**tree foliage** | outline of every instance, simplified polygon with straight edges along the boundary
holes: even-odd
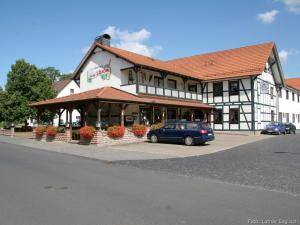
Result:
[[[7,76],[7,82],[4,95],[3,112],[3,116],[4,120],[8,122],[21,123],[26,122],[29,117],[36,115],[36,110],[29,106],[30,103],[51,98],[55,97],[55,92],[52,88],[52,82],[51,77],[49,77],[43,69],[39,69],[34,65],[28,63],[24,60],[17,60],[15,64],[11,66],[11,70]]]

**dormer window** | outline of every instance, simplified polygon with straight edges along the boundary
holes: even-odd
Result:
[[[74,94],[74,89],[70,89],[70,94]]]

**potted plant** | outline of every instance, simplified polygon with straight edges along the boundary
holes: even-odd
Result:
[[[112,138],[120,138],[124,136],[125,132],[125,128],[124,126],[116,125],[114,126],[108,127],[107,132],[108,136]]]
[[[57,132],[57,127],[52,126],[48,126],[46,129],[46,133],[47,137],[54,138],[56,136]]]
[[[147,127],[144,125],[138,124],[136,124],[132,126],[132,132],[133,132],[135,136],[140,137],[144,137],[146,135],[147,131]]]
[[[92,126],[85,126],[81,128],[80,129],[80,136],[86,139],[90,139],[89,140],[93,138],[95,134],[95,130],[96,131],[94,127]]]
[[[163,123],[157,123],[152,125],[151,125],[150,129],[153,130],[159,129],[165,126],[164,125]]]
[[[40,139],[40,137],[41,139],[45,131],[45,127],[43,126],[38,126],[37,128],[36,126],[35,132],[36,138]]]

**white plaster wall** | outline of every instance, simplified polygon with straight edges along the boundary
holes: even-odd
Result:
[[[297,129],[300,129],[300,120],[299,122],[300,116],[300,102],[298,102],[298,95],[300,95],[300,91],[294,90],[290,88],[283,88],[282,91],[282,97],[279,97],[279,112],[283,113],[282,122],[287,122],[287,117],[285,114],[289,113],[289,122],[290,122],[296,125]],[[287,101],[286,96],[286,90],[290,91],[289,92],[289,98]],[[295,99],[293,102],[292,97],[292,93],[296,94],[295,95]],[[293,120],[293,114],[295,114],[295,123]]]
[[[88,60],[83,68],[82,72],[80,74],[80,86],[81,92],[99,88],[107,86],[115,87],[120,89],[121,84],[123,84],[129,81],[125,80],[128,79],[121,74],[124,73],[120,70],[126,68],[133,66],[133,65],[122,59],[117,57],[114,55],[106,51],[104,51],[99,48],[97,48],[94,53]],[[108,80],[104,80],[99,76],[95,77],[91,82],[88,82],[87,77],[87,72],[91,69],[101,65],[107,64],[111,61],[111,67],[112,71],[111,72],[110,79]]]
[[[57,94],[57,97],[62,97],[67,96],[71,94],[71,89],[75,90],[74,91],[74,94],[79,93],[80,93],[80,89],[78,85],[74,82],[76,81],[70,81],[70,82],[62,91]],[[80,115],[78,111],[76,110],[74,110],[72,114],[72,122],[76,122],[78,120],[78,116],[80,119]],[[64,111],[61,116],[61,118],[63,121],[64,124],[66,121],[66,111]],[[58,123],[59,119],[57,115],[56,118],[54,120],[54,126],[58,126]]]

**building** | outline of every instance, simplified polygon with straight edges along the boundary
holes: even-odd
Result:
[[[267,123],[277,120],[279,100],[277,93],[284,85],[284,78],[275,43],[273,42],[182,58],[166,61],[155,59],[110,46],[110,36],[105,34],[97,38],[74,72],[73,80],[80,85],[80,93],[39,102],[31,104],[40,111],[46,108],[59,113],[64,109],[68,111],[72,120],[67,122],[73,122],[72,112],[76,109],[80,112],[82,123],[100,126],[100,124],[115,124],[130,125],[134,123],[140,123],[151,124],[179,119],[205,121],[210,123],[215,130],[242,130],[253,131],[262,129]]]
[[[52,86],[54,90],[55,90],[57,94],[56,98],[58,98],[74,94],[79,93],[80,91],[79,85],[73,80],[63,80],[61,81],[55,81]],[[58,113],[58,114],[54,119],[52,124],[56,126],[64,124],[69,120],[66,118],[68,116],[67,112],[63,109],[61,109],[61,113]],[[80,120],[80,116],[79,112],[75,111],[74,112],[72,116],[72,121],[77,122],[81,121]]]
[[[281,122],[288,122],[292,123],[296,125],[297,129],[300,129],[300,78],[291,78],[285,80],[286,86],[280,90],[279,95],[279,116],[278,120]]]

